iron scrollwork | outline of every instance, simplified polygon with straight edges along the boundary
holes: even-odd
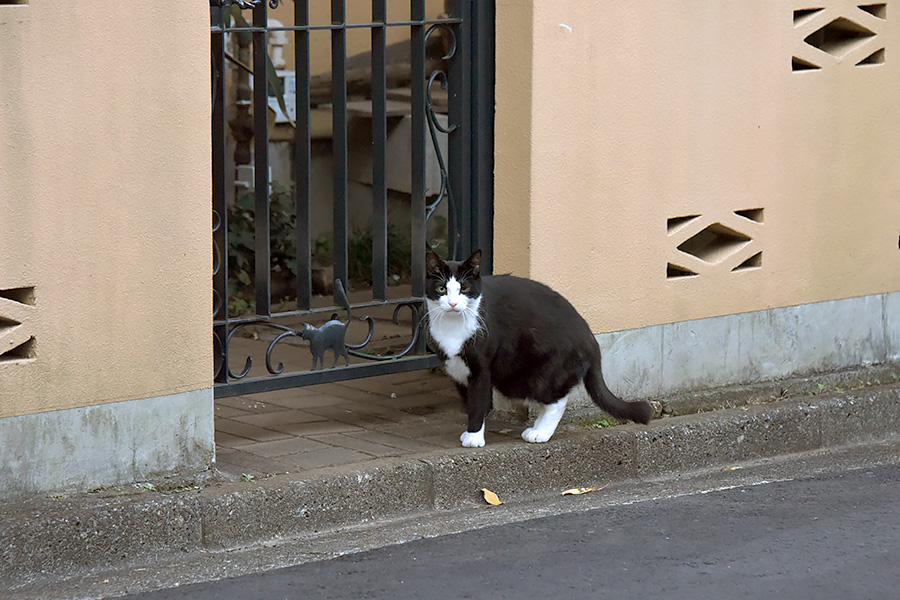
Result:
[[[225,7],[235,5],[242,9],[252,9],[265,0],[210,0],[210,7]],[[277,8],[280,3],[280,0],[269,0],[268,3],[269,7],[273,9]]]
[[[229,380],[238,380],[248,376],[253,364],[253,358],[247,355],[242,369],[236,374],[228,363],[228,349],[235,334],[240,330],[250,326],[271,328],[280,332],[268,344],[265,356],[266,369],[270,375],[280,375],[285,367],[283,363],[274,364],[272,357],[275,347],[281,342],[289,338],[300,338],[310,342],[310,350],[313,357],[313,371],[319,363],[320,368],[324,368],[324,350],[331,348],[335,354],[334,368],[342,354],[341,350],[355,357],[376,361],[385,361],[400,358],[409,354],[418,344],[424,322],[419,307],[419,301],[404,302],[395,307],[392,318],[393,324],[399,324],[399,316],[405,307],[411,311],[412,320],[410,341],[407,346],[398,352],[387,354],[372,354],[359,351],[371,342],[374,332],[374,320],[368,315],[359,319],[367,323],[368,329],[365,339],[357,344],[349,344],[344,340],[343,332],[353,319],[340,279],[336,279],[335,286],[347,312],[347,322],[338,321],[343,329],[340,334],[339,346],[328,345],[319,349],[315,348],[310,331],[320,331],[308,324],[296,329],[266,320],[240,323],[228,329],[224,342],[216,332],[214,339],[220,364],[217,372]],[[336,321],[337,315],[333,314],[329,323]]]
[[[458,125],[451,125],[446,128],[441,125],[434,110],[432,96],[432,88],[436,80],[440,82],[441,89],[448,89],[448,76],[443,70],[437,69],[429,77],[426,88],[426,112],[429,131],[439,168],[441,180],[439,192],[435,200],[426,206],[426,221],[430,218],[445,197],[447,197],[452,211],[453,205],[453,200],[448,181],[448,173],[437,135],[438,131],[448,134],[457,129]],[[425,37],[426,46],[429,37],[437,30],[442,30],[449,35],[450,45],[446,54],[442,56],[442,60],[449,60],[456,54],[457,42],[455,31],[445,23],[432,25],[427,31]]]
[[[216,210],[213,210],[213,222],[212,226],[213,236],[213,259],[212,272],[213,276],[218,274],[222,266],[222,252],[216,240],[215,234],[223,225],[221,217]],[[213,290],[213,316],[218,315],[223,304],[223,300],[219,292],[214,285]]]

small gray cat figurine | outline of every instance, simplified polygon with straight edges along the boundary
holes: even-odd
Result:
[[[348,299],[339,278],[334,283],[338,295],[348,312],[348,321],[345,323],[337,319],[337,314],[332,314],[330,320],[318,328],[306,323],[301,334],[301,338],[310,341],[310,350],[313,356],[313,362],[312,371],[318,368],[324,368],[324,354],[327,349],[331,349],[335,356],[334,362],[330,368],[334,368],[337,364],[339,357],[343,356],[347,365],[349,366],[349,356],[345,340],[346,329],[350,322],[350,312]]]

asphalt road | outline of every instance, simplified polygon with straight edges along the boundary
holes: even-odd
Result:
[[[892,465],[829,474],[815,478],[771,483],[561,515],[417,541],[270,572],[130,596],[147,600],[182,599],[308,599],[416,599],[471,598],[491,600],[544,598],[691,599],[782,598],[828,600],[888,599],[900,597],[900,466]]]

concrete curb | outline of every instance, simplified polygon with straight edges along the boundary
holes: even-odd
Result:
[[[530,445],[520,441],[503,442],[482,448],[437,451],[401,459],[372,460],[360,468],[324,469],[299,475],[209,487],[201,491],[169,495],[150,493],[104,499],[87,496],[60,501],[49,500],[7,507],[0,528],[0,579],[13,586],[43,579],[61,579],[91,570],[141,564],[190,553],[222,551],[330,531],[339,528],[422,512],[451,509],[482,503],[479,490],[488,487],[507,501],[522,500],[576,486],[598,486],[614,480],[644,479],[773,456],[886,439],[900,434],[900,384],[854,392],[814,396],[762,405],[657,420],[647,426],[629,425],[602,430],[563,431],[548,444]]]

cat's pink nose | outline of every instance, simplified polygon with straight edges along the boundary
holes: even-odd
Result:
[[[451,308],[455,308],[457,306],[457,302],[452,301],[448,301],[448,303]]]

